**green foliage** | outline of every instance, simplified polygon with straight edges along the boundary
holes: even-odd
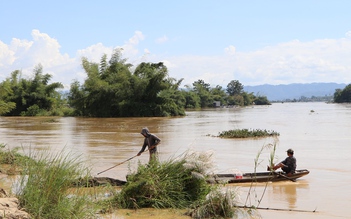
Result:
[[[17,195],[21,205],[34,218],[94,218],[95,209],[90,199],[81,194],[79,195],[69,195],[68,190],[72,184],[72,180],[76,179],[82,176],[87,170],[77,158],[71,158],[69,155],[62,152],[56,155],[52,155],[44,152],[38,152],[29,155],[29,157],[36,160],[35,164],[29,163],[25,167],[26,175],[21,176],[20,184],[21,188]]]
[[[279,133],[278,133],[274,131],[265,130],[257,129],[252,130],[246,129],[235,129],[233,130],[232,130],[220,132],[218,136],[216,137],[231,138],[245,138],[260,137],[264,137],[279,136]]]
[[[337,103],[350,103],[351,101],[351,84],[347,85],[344,89],[336,89],[335,93],[334,94],[334,102]]]
[[[120,50],[116,50],[108,62],[105,54],[102,58],[100,64],[90,62],[85,58],[82,59],[82,65],[88,77],[82,86],[77,82],[72,83],[68,99],[71,106],[76,110],[75,114],[84,116],[101,117],[144,116],[170,116],[185,115],[184,108],[185,100],[178,88],[182,80],[175,82],[175,79],[168,77],[168,71],[166,67],[163,63],[140,63],[132,73],[130,70],[131,64],[126,63],[126,60],[121,58]]]
[[[160,208],[186,208],[194,202],[201,202],[211,190],[211,186],[206,182],[207,172],[211,168],[210,155],[192,153],[188,153],[184,157],[167,161],[162,163],[156,162],[146,165],[139,164],[138,171],[128,176],[127,184],[122,189],[114,198],[113,202],[115,206],[122,208],[145,208],[149,207]]]
[[[11,116],[77,116],[100,117],[133,117],[156,116],[185,116],[185,109],[194,109],[214,107],[214,101],[220,101],[222,106],[228,105],[245,106],[256,104],[270,104],[266,97],[262,96],[255,97],[252,93],[243,92],[243,85],[237,80],[232,80],[227,86],[226,92],[219,84],[213,88],[207,83],[200,79],[196,81],[190,86],[186,85],[186,90],[179,88],[183,79],[177,80],[168,76],[168,69],[162,62],[156,63],[141,63],[136,66],[135,70],[131,71],[132,65],[122,58],[121,50],[115,50],[109,61],[106,54],[101,57],[100,63],[91,62],[86,58],[82,57],[82,66],[88,76],[82,85],[78,80],[72,83],[68,95],[63,95],[56,90],[64,87],[60,82],[49,84],[52,75],[43,73],[43,68],[40,64],[33,69],[33,78],[25,79],[21,77],[21,70],[12,71],[11,76],[0,84],[0,115]]]
[[[7,169],[2,171],[3,172],[9,175],[14,175],[23,172],[23,167],[28,163],[33,163],[34,161],[27,157],[22,155],[18,152],[19,148],[9,149],[6,150],[6,145],[4,144],[0,144],[0,164],[5,164],[10,165]]]
[[[244,106],[248,106],[253,104],[256,97],[256,96],[252,94],[254,93],[250,93],[242,92],[242,94]]]
[[[271,104],[268,100],[266,96],[257,96],[254,100],[255,105],[271,105]]]
[[[198,80],[193,83],[193,90],[200,99],[200,104],[201,108],[210,107],[212,107],[214,99],[213,98],[210,91],[210,84],[206,83],[202,80]]]
[[[185,108],[192,109],[199,109],[201,107],[200,104],[201,101],[199,96],[193,91],[188,91],[182,90],[181,92],[183,97],[185,98],[185,102],[184,104]]]
[[[191,206],[191,210],[186,214],[194,218],[198,219],[205,218],[232,218],[235,214],[237,210],[235,206],[236,193],[229,189],[224,192],[220,189],[215,189],[207,196],[206,200],[200,203],[195,203]]]
[[[239,95],[241,94],[243,89],[243,85],[237,80],[233,80],[229,82],[227,86],[227,90],[226,90],[229,95],[232,96]]]
[[[48,74],[43,74],[43,69],[40,64],[35,67],[33,72],[34,76],[30,79],[21,78],[21,71],[17,70],[12,73],[10,78],[8,78],[0,84],[0,115],[14,116],[23,115],[27,116],[46,115],[50,115],[51,110],[60,106],[61,101],[59,93],[56,90],[63,87],[61,83],[54,83],[50,84],[48,83],[52,76]]]
[[[0,115],[2,115],[6,114],[10,112],[14,109],[16,108],[16,103],[12,102],[6,102],[2,100],[0,100]]]
[[[211,89],[210,92],[213,97],[213,100],[216,101],[220,101],[222,105],[226,103],[226,98],[227,96],[224,90],[221,86],[217,85],[216,87]]]
[[[11,111],[16,108],[16,103],[10,101],[7,97],[12,95],[13,93],[9,80],[6,80],[0,84],[0,115],[3,115],[10,112]]]

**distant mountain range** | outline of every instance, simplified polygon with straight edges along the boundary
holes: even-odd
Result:
[[[328,83],[315,83],[305,84],[293,83],[295,84],[281,85],[267,85],[269,84],[254,86],[244,86],[244,91],[249,93],[253,92],[257,97],[257,95],[266,96],[269,101],[280,101],[289,99],[293,100],[294,99],[298,99],[303,96],[308,98],[313,96],[317,97],[326,96],[333,96],[336,89],[344,89],[348,84]]]

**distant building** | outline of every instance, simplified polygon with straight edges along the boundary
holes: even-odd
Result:
[[[213,104],[214,107],[221,107],[221,102],[219,101],[214,101]]]

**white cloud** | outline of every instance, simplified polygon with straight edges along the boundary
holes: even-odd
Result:
[[[170,68],[170,74],[176,75],[176,78],[184,78],[184,83],[189,84],[201,78],[213,86],[216,85],[226,86],[232,80],[238,80],[245,85],[276,84],[303,83],[322,82],[351,83],[351,39],[344,39],[332,39],[316,40],[308,42],[301,42],[296,40],[264,48],[251,52],[237,52],[233,55],[229,56],[203,57],[199,56],[188,56],[167,58],[168,61],[177,67]],[[226,49],[230,51],[230,46]]]
[[[11,50],[8,45],[4,44],[1,40],[0,42],[0,67],[5,67],[3,66],[11,65],[14,61],[15,60],[14,53],[15,55],[14,51]]]
[[[161,37],[157,39],[156,38],[156,43],[162,44],[163,43],[167,42],[168,41],[168,37],[166,36],[162,36],[164,37]]]
[[[89,47],[77,51],[77,57],[81,59],[82,57],[86,57],[89,61],[93,62],[100,63],[101,57],[105,54],[109,57],[110,57],[113,51],[113,48],[106,47],[101,43],[97,43],[97,44],[89,46]]]
[[[345,35],[346,37],[351,38],[351,31],[348,31]]]
[[[139,55],[139,51],[137,47],[140,42],[141,41],[145,38],[141,31],[136,31],[134,35],[122,46],[121,46],[123,49],[122,55],[123,53],[124,57],[128,57],[126,58],[133,57]]]
[[[75,60],[69,58],[68,54],[61,54],[59,50],[60,46],[57,40],[50,37],[46,33],[41,33],[37,30],[33,30],[31,36],[32,34],[32,41],[24,40],[13,38],[9,46],[2,43],[0,43],[1,49],[1,54],[5,53],[5,56],[0,55],[0,63],[1,71],[0,79],[4,79],[10,76],[10,73],[15,70],[22,70],[23,76],[28,77],[32,75],[32,72],[35,66],[42,64],[45,73],[48,72],[52,74],[54,79],[59,72],[56,72],[55,69],[65,65],[69,66]]]
[[[140,42],[145,38],[142,32],[136,31],[133,36],[118,48],[122,48],[123,58],[127,58],[134,66],[142,61],[157,62],[163,61],[168,68],[170,77],[178,79],[184,78],[183,85],[190,84],[200,79],[213,86],[218,85],[225,86],[232,80],[238,80],[245,85],[302,83],[323,82],[351,83],[351,38],[331,39],[325,39],[303,42],[296,40],[266,47],[250,52],[241,52],[231,45],[224,49],[226,54],[215,56],[187,55],[173,56],[167,56],[151,53],[149,48],[140,48]],[[51,38],[48,34],[42,33],[38,30],[32,30],[32,39],[28,40],[13,39],[9,45],[0,41],[0,81],[4,80],[13,70],[22,70],[24,75],[30,75],[37,64],[42,63],[45,72],[53,75],[52,82],[62,82],[68,88],[73,79],[83,82],[86,76],[81,66],[81,56],[87,57],[90,61],[99,62],[103,54],[110,56],[114,48],[107,47],[100,43],[78,50],[74,58],[60,52],[60,45],[58,40]]]
[[[229,55],[235,55],[236,51],[236,48],[234,46],[230,45],[229,47],[225,48],[225,53]]]
[[[10,73],[15,70],[22,70],[23,75],[26,77],[30,77],[35,66],[39,64],[42,64],[44,72],[53,75],[51,82],[62,82],[67,89],[69,87],[73,80],[83,81],[85,79],[86,75],[81,66],[81,58],[86,57],[90,61],[99,63],[103,54],[107,54],[108,58],[112,53],[114,48],[107,47],[100,43],[88,47],[77,51],[76,57],[70,58],[68,54],[64,54],[60,53],[60,45],[57,40],[52,38],[47,33],[42,33],[38,30],[32,30],[32,40],[28,41],[29,40],[12,39],[11,44],[7,45],[0,41],[0,81],[3,81],[5,78],[10,77]],[[124,57],[133,57],[139,53],[137,46],[144,37],[140,31],[136,31],[134,36],[133,36],[122,46],[121,46]]]

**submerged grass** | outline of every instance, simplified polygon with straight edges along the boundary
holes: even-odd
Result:
[[[53,155],[48,152],[39,151],[28,156],[36,160],[35,164],[29,162],[25,167],[25,171],[26,175],[21,175],[20,185],[17,194],[21,207],[25,209],[34,218],[40,219],[43,218],[94,218],[95,210],[96,210],[93,203],[90,198],[83,195],[69,194],[68,191],[72,185],[72,180],[76,179],[87,173],[88,175],[88,170],[78,158],[73,158],[70,154],[66,154],[63,152]]]
[[[1,172],[8,175],[14,175],[21,174],[23,170],[24,165],[27,163],[34,163],[34,160],[33,160],[27,156],[22,155],[18,152],[19,148],[15,148],[10,150],[9,148],[6,148],[6,144],[4,144],[0,143],[0,165],[2,165],[2,167],[0,171]]]
[[[272,137],[281,135],[277,132],[271,130],[253,129],[235,129],[233,130],[223,131],[219,133],[220,134],[216,137],[229,138],[245,138],[264,137]]]

